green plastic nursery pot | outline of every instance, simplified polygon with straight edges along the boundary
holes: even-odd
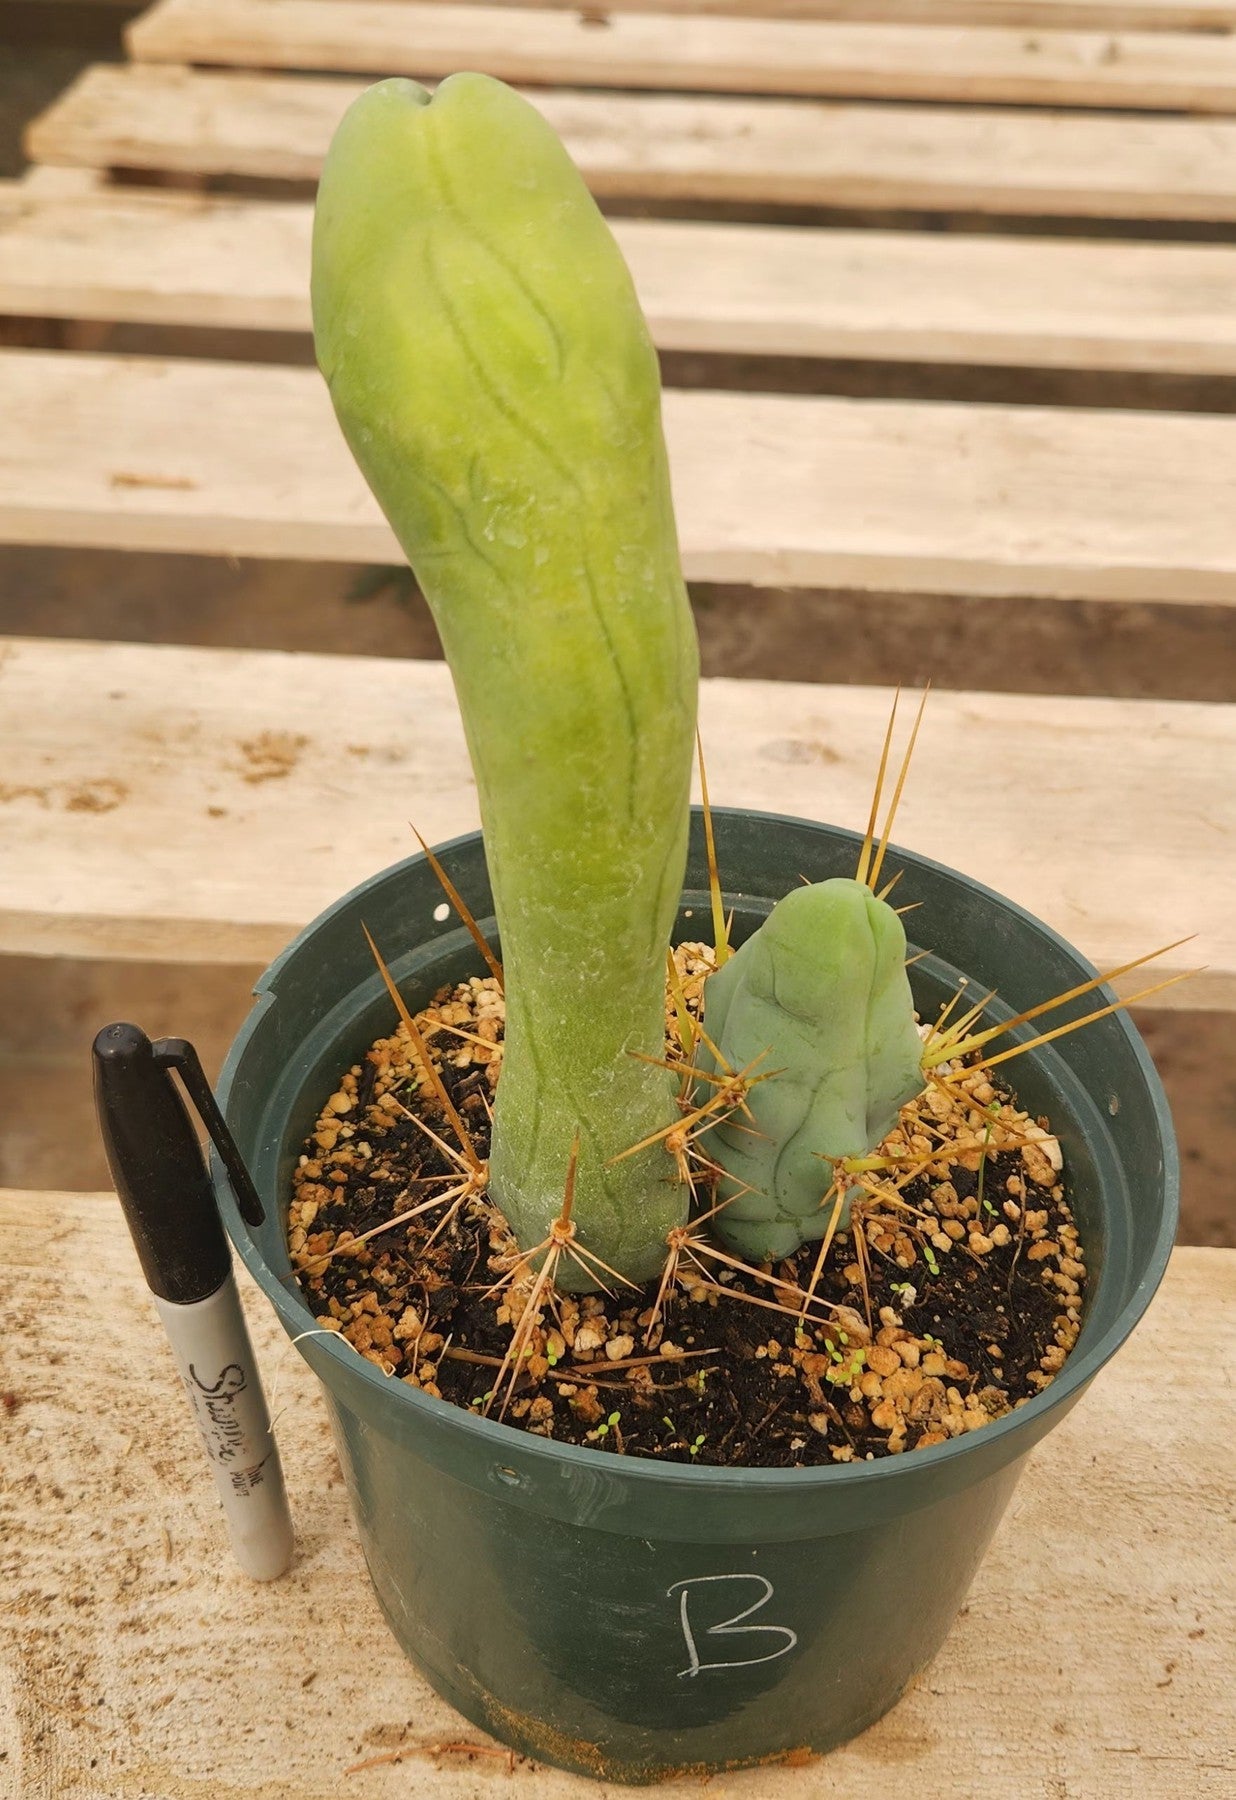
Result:
[[[411,1005],[478,968],[470,938],[444,908],[436,877],[419,855],[369,880],[303,931],[266,974],[222,1075],[220,1099],[269,1212],[261,1230],[245,1226],[217,1169],[220,1202],[238,1250],[324,1385],[369,1572],[397,1640],[438,1691],[472,1721],[522,1753],[588,1775],[639,1784],[775,1758],[802,1747],[825,1752],[886,1712],[940,1647],[1033,1447],[1064,1415],[1144,1312],[1165,1269],[1177,1222],[1177,1160],[1167,1104],[1149,1057],[1128,1019],[1118,1013],[1018,1060],[1013,1067],[1022,1104],[1049,1117],[1060,1139],[1091,1273],[1082,1334],[1063,1371],[1043,1394],[991,1426],[932,1448],[868,1463],[792,1471],[671,1466],[548,1441],[473,1415],[386,1377],[335,1336],[300,1336],[315,1324],[292,1275],[282,1222],[294,1159],[337,1075],[391,1028],[391,1011],[360,926],[368,924]],[[892,852],[920,941],[933,952],[913,969],[919,1009],[933,1012],[964,972],[980,992],[996,987],[1009,1016],[1095,973],[1061,938],[1007,900],[928,859]],[[780,816],[716,812],[719,866],[743,937],[798,880],[853,874],[859,842],[853,834]],[[478,835],[447,845],[442,860],[492,940],[492,904]],[[679,924],[681,936],[708,935],[706,861],[697,817]]]

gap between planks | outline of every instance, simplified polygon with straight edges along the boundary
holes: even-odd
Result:
[[[1130,220],[1236,221],[1236,123],[1230,121],[947,108],[546,90],[529,96],[558,132],[597,196],[667,201],[935,210]],[[316,179],[334,127],[364,84],[342,78],[221,73],[141,64],[92,66],[28,128],[25,144],[31,160],[42,163],[296,181]]]
[[[1089,33],[1007,28],[894,25],[542,10],[476,5],[417,4],[404,0],[160,0],[126,29],[126,44],[134,60],[434,77],[472,68],[511,82],[966,103],[1052,105],[1230,113],[1236,100],[1236,39],[1187,33]]]
[[[663,408],[685,571],[696,582],[941,594],[1228,604],[1236,601],[1236,541],[1230,528],[1236,480],[1236,419],[1209,416],[668,390]],[[0,414],[9,424],[0,446],[0,542],[380,562],[401,561],[394,537],[348,453],[316,370],[258,365],[13,350],[0,353]]]
[[[0,949],[11,953],[211,962],[264,961],[339,893],[416,849],[408,819],[433,843],[477,826],[477,806],[448,668],[436,662],[14,639],[1,661]],[[1230,772],[1236,757],[1236,707],[1201,704],[937,691],[932,697],[899,820],[898,840],[1011,895],[1108,968],[1194,931],[1199,937],[1164,960],[1162,975],[1206,963],[1208,971],[1158,1000],[1194,1008],[1236,1006],[1236,826],[1230,806]],[[713,679],[702,683],[701,718],[714,803],[822,818],[861,830],[891,697],[886,689]],[[930,944],[930,920],[918,918],[912,934]]]
[[[1236,374],[1236,248],[835,230],[619,219],[612,227],[633,275],[654,339],[661,348],[699,352],[1185,373]],[[0,309],[19,315],[164,325],[309,332],[310,205],[106,189],[88,171],[42,169],[38,180],[0,184]],[[48,192],[47,177],[82,177],[86,186]]]

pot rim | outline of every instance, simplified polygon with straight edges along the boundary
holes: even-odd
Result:
[[[1125,1011],[1114,1014],[1155,1102],[1163,1148],[1160,1219],[1144,1273],[1105,1332],[1087,1344],[1085,1317],[1078,1343],[1049,1387],[980,1430],[898,1456],[796,1469],[669,1464],[539,1437],[428,1395],[382,1373],[336,1334],[322,1331],[298,1288],[292,1290],[268,1265],[242,1219],[222,1166],[212,1148],[211,1162],[220,1209],[231,1241],[301,1352],[322,1379],[332,1364],[388,1397],[397,1390],[400,1404],[426,1415],[435,1427],[459,1430],[499,1463],[513,1457],[565,1475],[603,1469],[608,1477],[662,1487],[685,1485],[702,1496],[704,1492],[829,1489],[886,1483],[947,1466],[980,1449],[994,1451],[1016,1432],[1042,1436],[1054,1413],[1066,1411],[1130,1335],[1146,1311],[1164,1275],[1175,1238],[1178,1210],[1179,1156],[1167,1100],[1149,1052]],[[428,860],[419,852],[369,876],[318,914],[277,956],[255,985],[255,1005],[232,1042],[217,1085],[219,1103],[225,1110],[235,1072],[261,1009],[282,968],[328,920],[377,883]],[[1055,930],[997,890],[932,858],[890,844],[888,856],[957,881],[1058,948],[1092,976],[1100,972]],[[799,827],[822,823],[752,808],[712,807],[713,819],[734,818]],[[484,839],[476,830],[433,847],[439,858]],[[861,843],[861,835],[842,827],[826,826],[832,835]],[[1099,1000],[1116,998],[1105,985],[1095,992]]]

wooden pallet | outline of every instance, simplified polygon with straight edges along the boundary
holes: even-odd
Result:
[[[1164,410],[1164,380],[1236,375],[1236,0],[607,0],[603,7],[515,0],[162,0],[129,30],[129,62],[88,69],[28,132],[34,171],[0,186],[0,314],[60,322],[77,349],[0,349],[0,543],[385,563],[399,552],[343,448],[316,374],[275,362],[307,351],[308,197],[335,123],[370,71],[433,79],[464,62],[517,80],[564,137],[595,191],[614,218],[659,346],[685,355],[665,412],[688,576],[748,590],[838,588],[951,597],[959,620],[985,620],[985,602],[1228,607],[1236,598],[1236,424],[1217,385],[1200,411]],[[18,1286],[0,1369],[18,1467],[37,1471],[7,1497],[21,1600],[0,1658],[0,1762],[18,1800],[194,1800],[202,1792],[269,1800],[414,1792],[464,1800],[497,1782],[552,1800],[586,1794],[572,1777],[422,1756],[462,1728],[392,1654],[358,1571],[309,1374],[284,1351],[278,1385],[303,1554],[289,1581],[257,1592],[230,1570],[172,1382],[148,1378],[160,1352],[128,1247],[106,1196],[0,1192],[0,1224]],[[475,825],[476,803],[445,667],[433,663],[27,639],[0,641],[0,956],[212,966],[262,961],[336,893],[410,849],[409,816],[432,842]],[[1228,1668],[1236,1558],[1219,1538],[1230,1505],[1229,1331],[1236,1252],[1179,1252],[1151,1323],[1038,1455],[962,1620],[925,1682],[861,1741],[814,1767],[726,1779],[737,1800],[1053,1793],[1223,1800],[1233,1787]],[[899,821],[900,838],[1013,894],[1107,967],[1196,929],[1162,969],[1207,968],[1154,1004],[1236,1010],[1236,704],[1094,699],[1085,668],[1062,668],[1055,697],[975,694],[956,665],[934,698]],[[701,694],[714,800],[862,824],[889,697],[884,689],[717,679]],[[784,390],[830,360],[860,362],[890,398],[752,391],[723,359],[770,358]],[[1004,383],[998,404],[936,398],[964,367]],[[1118,408],[1078,404],[1072,380],[1129,381]],[[91,1412],[72,1384],[85,1343],[106,1407]],[[1051,370],[1059,402],[1027,406],[1020,384]],[[264,1308],[254,1322],[269,1361],[277,1346]],[[346,1770],[411,1746],[416,1761]]]

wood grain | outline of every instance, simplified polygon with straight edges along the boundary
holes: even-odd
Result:
[[[606,0],[606,13],[706,14],[849,21],[853,22],[1074,28],[1081,29],[1213,31],[1236,26],[1236,0]],[[541,8],[580,11],[580,0],[537,0]],[[477,3],[517,8],[526,6],[529,0],[477,0]]]
[[[1183,373],[1236,374],[1236,250],[1230,247],[832,230],[618,219],[613,230],[632,271],[655,340],[662,348],[703,352]],[[308,274],[311,210],[307,204],[106,188],[86,171],[44,167],[22,182],[0,183],[0,309],[29,316],[151,324],[309,332]],[[81,175],[87,185],[74,192],[47,191],[48,177]]]
[[[339,893],[415,849],[408,819],[433,843],[477,826],[477,805],[448,673],[442,663],[10,639],[0,676],[0,951],[141,959],[262,962]],[[938,692],[932,698],[898,825],[898,840],[996,887],[1048,921],[1102,967],[1112,967],[1195,930],[1198,939],[1163,960],[1163,975],[1205,963],[1206,971],[1160,1001],[1212,1008],[1236,1004],[1236,824],[1229,793],[1236,756],[1236,706]],[[703,684],[702,717],[713,802],[821,818],[862,829],[891,696],[885,689],[712,679]]]
[[[606,13],[706,14],[887,23],[998,25],[1092,29],[1212,32],[1236,26],[1236,0],[604,0]],[[33,0],[51,14],[80,5],[131,11],[134,0]],[[580,0],[536,0],[541,10],[580,11]],[[530,0],[474,0],[477,4],[524,8]],[[442,0],[442,4],[472,4],[473,0]]]
[[[298,1560],[279,1583],[250,1583],[230,1560],[198,1443],[113,1196],[0,1192],[4,1304],[10,1325],[0,1343],[0,1384],[14,1404],[1,1418],[7,1558],[0,1579],[0,1742],[11,1800],[339,1800],[340,1795],[471,1800],[500,1792],[518,1800],[616,1800],[628,1791],[550,1771],[419,1755],[348,1776],[351,1765],[395,1750],[477,1737],[416,1675],[390,1640],[365,1577],[317,1385],[246,1276],[241,1283],[268,1389],[276,1383],[277,1428],[298,1532]],[[1092,1800],[1226,1800],[1236,1779],[1230,1725],[1236,1553],[1232,1540],[1230,1446],[1236,1251],[1178,1249],[1148,1321],[1035,1454],[956,1625],[934,1665],[898,1707],[857,1741],[798,1771],[754,1771],[715,1783],[727,1800],[947,1800],[980,1792],[994,1800],[1077,1794]]]
[[[845,23],[688,15],[569,13],[547,9],[412,3],[408,0],[160,0],[125,32],[128,51],[135,60],[442,77],[464,67],[516,82],[711,92],[786,94],[996,104],[1067,105],[1226,113],[1236,100],[1236,39],[1187,33],[1091,33],[994,27]]]
[[[1127,219],[1236,220],[1236,124],[1230,121],[935,107],[549,91],[529,94],[561,136],[596,194],[605,197],[847,207],[875,207]],[[342,78],[215,73],[158,65],[93,66],[32,124],[25,137],[29,156],[36,162],[290,180],[316,180],[332,131],[363,84]]]
[[[665,416],[682,550],[689,580],[932,593],[1230,603],[1236,596],[1236,543],[1230,528],[1236,485],[1236,419],[1182,415],[808,398],[691,390],[666,393]],[[0,446],[0,541],[383,562],[400,559],[395,540],[344,446],[321,378],[308,369],[35,352],[0,352],[0,413],[9,424]]]

